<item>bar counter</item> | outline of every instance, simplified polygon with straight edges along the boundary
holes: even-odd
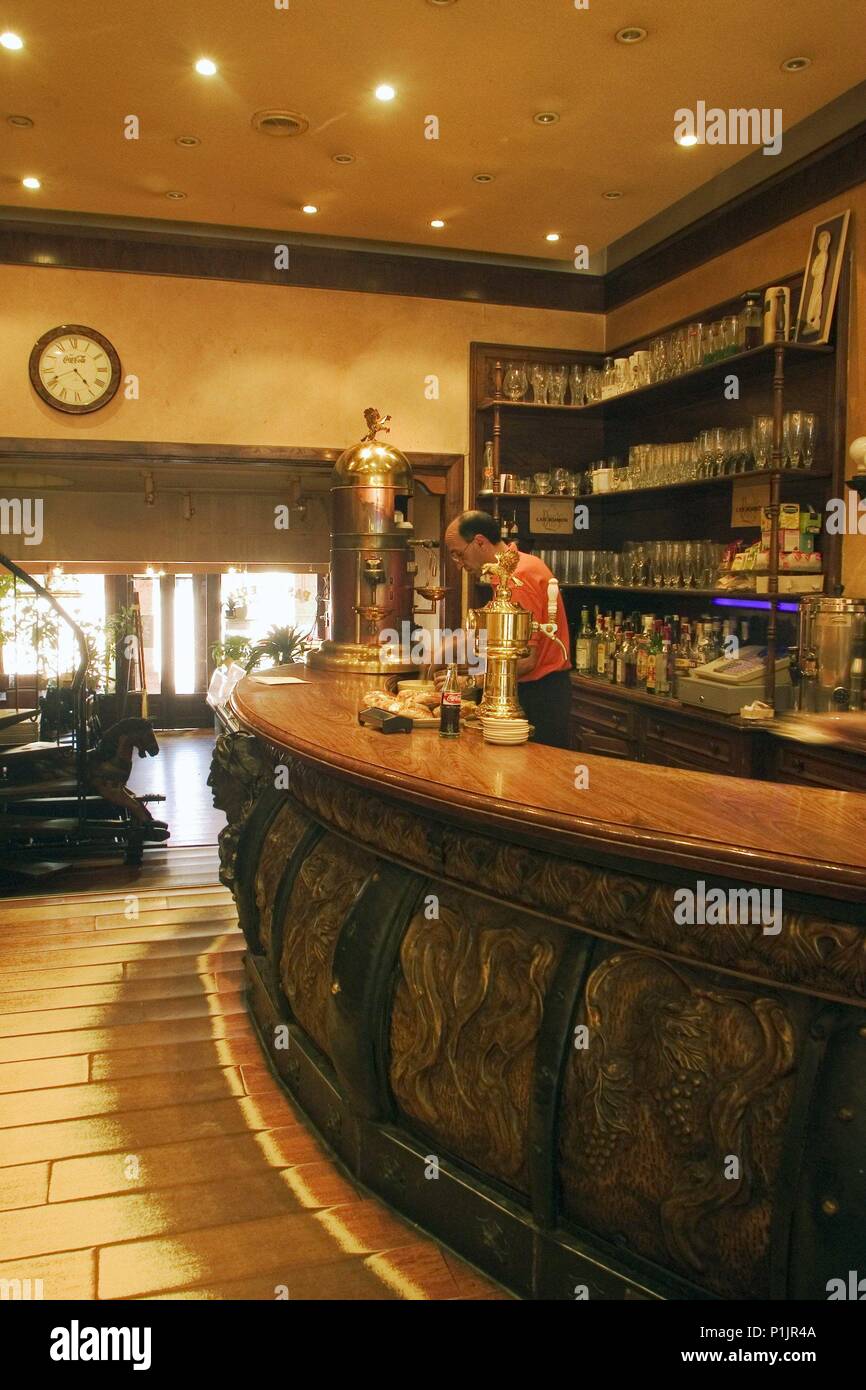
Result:
[[[318,1132],[360,1182],[523,1298],[827,1298],[826,1283],[857,1267],[866,1236],[866,932],[866,796],[656,767],[538,746],[493,747],[468,730],[448,742],[431,729],[387,736],[357,724],[361,695],[382,679],[293,668],[305,683],[281,687],[246,678],[236,687],[215,752],[210,783],[229,823],[220,840],[222,879],[233,889],[246,939],[250,1008],[271,1065]],[[763,890],[780,917],[717,924],[700,908],[712,891]],[[695,924],[682,926],[684,889],[694,892]]]

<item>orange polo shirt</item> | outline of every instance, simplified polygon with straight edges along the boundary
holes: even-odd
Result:
[[[513,602],[530,611],[538,622],[548,622],[548,584],[553,575],[546,565],[537,556],[521,551],[515,574],[522,582],[522,587],[513,586],[511,593]],[[537,664],[531,672],[518,678],[521,683],[535,681],[555,672],[570,669],[570,661],[564,657],[558,646],[543,634],[535,633],[530,640],[530,648],[539,648]],[[570,652],[570,636],[561,591],[558,596],[557,613],[557,633],[567,652]]]

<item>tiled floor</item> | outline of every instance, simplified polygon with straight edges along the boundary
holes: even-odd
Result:
[[[229,893],[217,885],[215,850],[164,851],[165,876],[151,866],[149,885],[67,898],[30,898],[0,902],[0,1278],[42,1279],[45,1298],[346,1299],[483,1299],[508,1297],[358,1190],[337,1168],[305,1127],[265,1065],[242,1001],[241,957],[244,946]],[[198,886],[176,886],[184,874]]]

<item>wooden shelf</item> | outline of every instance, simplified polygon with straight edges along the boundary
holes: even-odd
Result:
[[[701,479],[687,480],[650,487],[631,489],[622,489],[606,493],[582,493],[575,496],[565,495],[567,500],[577,503],[618,500],[630,497],[641,497],[653,494],[664,494],[672,490],[689,489],[700,489],[718,487],[739,480],[763,480],[777,476],[781,479],[792,478],[821,478],[831,476],[831,469],[807,469],[755,470]],[[489,492],[476,494],[476,502],[486,500],[527,501],[540,497],[546,500],[563,500],[563,494],[538,494]]]
[[[747,378],[757,375],[767,375],[776,347],[781,346],[786,354],[790,353],[793,361],[829,355],[835,352],[834,345],[813,345],[786,343],[763,345],[690,370],[674,377],[586,405],[578,406],[571,404],[560,405],[502,398],[484,397],[477,407],[484,412],[496,408],[507,411],[530,411],[540,414],[561,413],[582,416],[627,415],[648,405],[682,396],[682,386],[712,386],[716,377],[734,371]]]
[[[724,597],[748,599],[754,598],[770,600],[771,594],[760,594],[755,590],[732,590],[658,587],[583,583],[577,584],[564,582],[559,584],[560,589],[573,590],[589,590],[601,592],[646,594],[651,596],[709,598]],[[802,596],[794,595],[775,594],[776,599],[794,600]]]

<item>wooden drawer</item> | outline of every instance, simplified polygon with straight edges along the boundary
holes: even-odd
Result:
[[[747,735],[737,730],[727,730],[715,721],[704,723],[672,715],[642,711],[642,750],[645,761],[697,770],[748,776]]]
[[[588,724],[573,720],[571,727],[571,747],[576,751],[635,761],[639,758],[637,741],[618,737],[600,730]]]
[[[839,750],[835,752],[817,750],[775,739],[767,774],[770,778],[781,782],[816,786],[833,789],[866,792],[866,758]]]
[[[620,739],[631,739],[636,735],[636,709],[624,700],[619,700],[580,688],[573,688],[571,710],[572,720]]]

